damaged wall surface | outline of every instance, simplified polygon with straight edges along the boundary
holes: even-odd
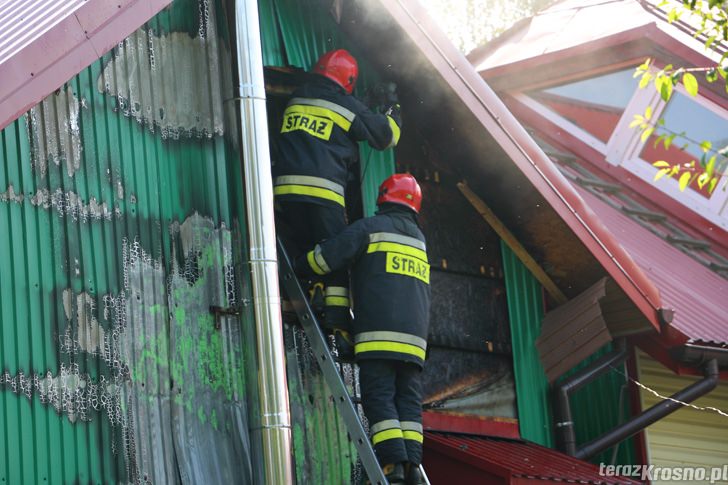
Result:
[[[245,244],[240,166],[234,138],[228,135],[237,132],[234,117],[222,100],[232,94],[231,59],[222,2],[203,0],[178,0],[0,133],[0,420],[0,483],[254,483],[256,474],[250,435],[249,401],[256,398],[252,362],[252,315],[247,308],[249,286],[241,260]],[[240,318],[210,314],[212,306],[244,308]]]

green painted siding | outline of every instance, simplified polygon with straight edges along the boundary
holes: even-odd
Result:
[[[540,332],[543,315],[543,298],[540,284],[506,244],[501,241],[501,248],[511,332],[511,336],[518,416],[521,437],[548,447],[553,447],[550,389],[534,343]]]
[[[543,316],[542,293],[541,286],[505,243],[501,242],[510,322],[520,430],[522,437],[540,444],[551,447],[555,446],[552,428],[551,405],[551,391],[540,361],[535,341],[539,334]],[[616,371],[609,371],[571,396],[572,415],[574,419],[577,443],[584,443],[599,436],[615,427],[629,416],[629,396],[621,389],[626,379]],[[634,464],[634,447],[631,439],[618,446],[616,460],[612,460],[614,450],[608,450],[591,460],[596,463]],[[611,350],[609,344],[570,371],[567,376],[581,369]]]
[[[254,473],[247,429],[247,398],[255,399],[255,372],[242,366],[253,355],[252,315],[215,321],[208,306],[233,306],[250,295],[242,259],[246,253],[240,163],[235,144],[236,126],[228,123],[223,100],[231,96],[230,52],[216,2],[179,0],[0,133],[0,438],[0,484],[156,482],[252,482]]]

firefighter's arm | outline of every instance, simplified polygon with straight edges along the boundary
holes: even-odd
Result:
[[[355,99],[358,108],[355,118],[351,125],[350,132],[357,141],[366,141],[373,147],[379,150],[383,150],[397,145],[400,137],[402,123],[401,116],[401,109],[398,103],[385,107],[384,114],[375,113],[368,108],[362,103]]]
[[[319,244],[298,258],[295,263],[295,272],[303,276],[323,275],[350,266],[365,249],[368,241],[368,233],[365,227],[364,220],[359,220],[349,226],[338,235]]]

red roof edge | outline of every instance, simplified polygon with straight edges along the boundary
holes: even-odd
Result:
[[[438,411],[423,411],[423,426],[425,430],[432,431],[439,431],[463,433],[485,436],[492,436],[515,439],[520,439],[519,425],[518,420],[514,419],[468,415],[458,413]]]
[[[18,52],[0,65],[0,121],[0,131],[29,109],[107,52],[120,41],[132,33],[173,0],[119,0],[112,2],[101,0],[89,0],[70,15],[40,35]]]
[[[634,303],[659,333],[660,327],[658,311],[661,307],[661,298],[657,288],[587,205],[568,181],[548,158],[462,54],[458,51],[433,22],[424,9],[415,0],[400,0],[393,2],[381,0],[381,5],[403,29],[456,93],[534,186]]]

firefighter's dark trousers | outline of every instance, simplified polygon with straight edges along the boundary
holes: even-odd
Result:
[[[369,423],[370,437],[380,464],[384,465],[390,463],[409,462],[419,465],[422,459],[422,444],[423,440],[422,413],[421,369],[414,364],[396,360],[376,359],[378,360],[362,360],[358,362],[360,369],[360,383],[364,412]]]
[[[301,254],[312,249],[315,244],[337,235],[346,228],[346,217],[344,208],[337,205],[325,205],[303,202],[279,202],[277,204],[278,210],[276,216],[284,224],[278,224],[278,229],[282,236],[290,257],[294,260]],[[338,328],[349,331],[350,324],[349,311],[350,306],[348,273],[346,269],[330,273],[321,277],[324,287],[325,319],[322,323],[329,329]]]

